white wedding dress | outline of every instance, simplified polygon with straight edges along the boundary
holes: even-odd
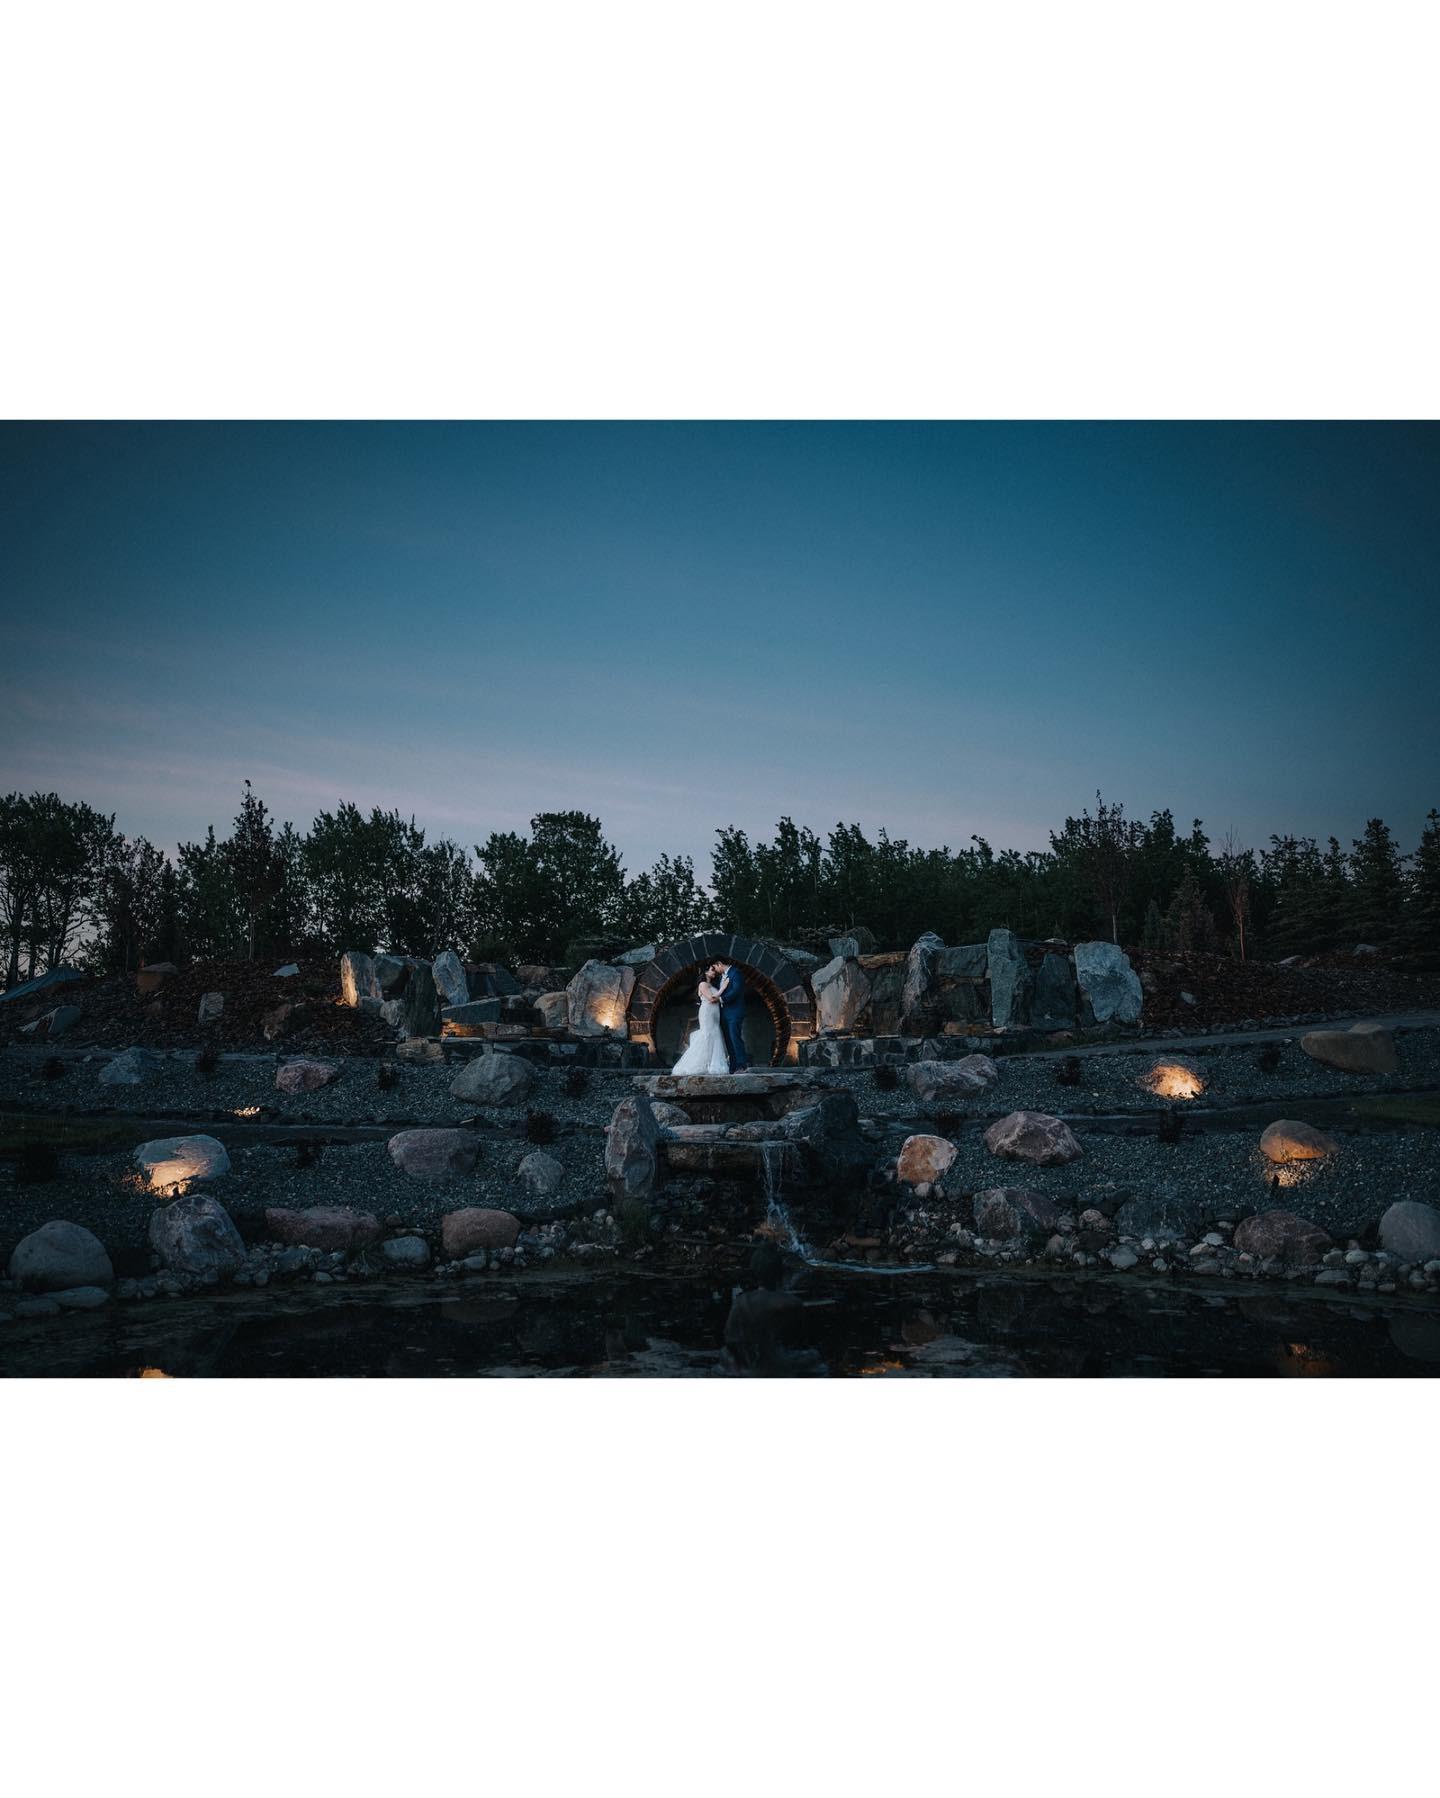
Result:
[[[681,1057],[672,1070],[674,1075],[725,1075],[731,1071],[722,1028],[719,1005],[702,998],[699,1005],[697,1024]]]

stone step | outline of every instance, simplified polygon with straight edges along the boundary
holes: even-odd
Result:
[[[799,1091],[824,1091],[831,1085],[811,1070],[752,1070],[732,1075],[694,1075],[678,1076],[671,1074],[641,1076],[636,1079],[639,1089],[652,1097],[680,1101],[687,1099],[733,1099],[760,1097],[778,1093],[789,1095]]]

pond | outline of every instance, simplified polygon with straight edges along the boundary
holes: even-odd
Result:
[[[1201,1291],[1107,1278],[951,1273],[894,1276],[818,1269],[802,1271],[786,1294],[750,1295],[748,1331],[730,1329],[749,1370],[821,1377],[1105,1377],[1424,1376],[1440,1372],[1440,1319],[1431,1303],[1369,1304],[1251,1287]],[[8,1325],[0,1346],[0,1372],[12,1377],[134,1376],[145,1371],[181,1377],[725,1377],[738,1369],[725,1345],[732,1293],[702,1278],[536,1274],[481,1278],[456,1286],[431,1283],[305,1288],[123,1306],[46,1322]]]

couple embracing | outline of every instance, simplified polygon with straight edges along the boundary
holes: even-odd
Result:
[[[699,1007],[696,1026],[684,1052],[672,1071],[675,1075],[720,1075],[744,1071],[748,1066],[742,1035],[745,1010],[745,987],[742,972],[735,964],[717,960],[708,966],[698,988]]]

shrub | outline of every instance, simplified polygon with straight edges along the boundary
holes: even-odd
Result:
[[[938,1135],[950,1138],[959,1132],[962,1122],[962,1114],[954,1110],[947,1109],[938,1111],[933,1115]]]
[[[899,1082],[898,1070],[892,1064],[881,1064],[874,1069],[873,1082],[876,1089],[882,1092],[890,1092],[897,1089]]]
[[[302,1170],[312,1168],[318,1164],[322,1146],[319,1142],[307,1140],[297,1144],[295,1166]]]
[[[53,1056],[46,1059],[41,1070],[42,1077],[48,1080],[60,1079],[64,1077],[67,1071],[66,1064],[62,1058]]]
[[[197,1073],[208,1078],[214,1075],[218,1066],[218,1052],[214,1044],[206,1043],[197,1053],[194,1066]]]
[[[1055,1078],[1057,1084],[1068,1087],[1075,1087],[1081,1085],[1082,1075],[1082,1066],[1079,1056],[1067,1055],[1056,1065]]]
[[[567,1069],[564,1078],[563,1089],[566,1096],[572,1099],[578,1099],[583,1096],[589,1086],[589,1074],[585,1068],[577,1066]]]
[[[627,1198],[621,1202],[618,1208],[618,1217],[622,1238],[626,1245],[633,1248],[643,1246],[650,1234],[651,1222],[650,1210],[645,1201],[637,1198]]]
[[[379,1090],[391,1090],[397,1086],[399,1080],[398,1071],[394,1065],[388,1062],[382,1061],[377,1064],[376,1085]]]
[[[525,1135],[532,1144],[541,1145],[553,1142],[559,1133],[559,1123],[555,1116],[548,1111],[531,1109],[527,1114],[525,1122]]]
[[[1256,1056],[1256,1063],[1260,1070],[1266,1073],[1274,1073],[1279,1068],[1281,1061],[1281,1051],[1278,1045],[1266,1045]]]
[[[1165,1145],[1173,1145],[1181,1140],[1184,1127],[1181,1113],[1173,1106],[1161,1113],[1157,1134],[1158,1142]]]

